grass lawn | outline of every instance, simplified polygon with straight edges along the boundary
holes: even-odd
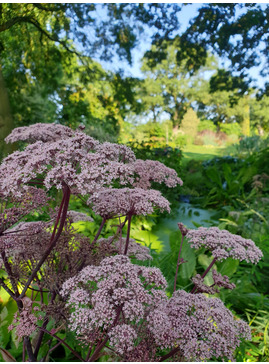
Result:
[[[217,156],[221,156],[225,155],[226,147],[208,146],[190,145],[186,145],[183,149],[183,156],[182,163],[183,165],[189,161],[193,159],[198,161],[202,161],[207,160],[213,158]]]

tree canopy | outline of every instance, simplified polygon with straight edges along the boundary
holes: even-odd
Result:
[[[268,6],[257,4],[201,4],[198,15],[192,19],[184,34],[180,33],[181,9],[190,5],[159,3],[154,4],[114,3],[95,4],[75,3],[1,3],[0,8],[0,91],[1,95],[0,112],[0,134],[2,140],[14,126],[27,125],[39,122],[59,122],[73,127],[84,122],[95,137],[102,138],[116,138],[121,124],[132,114],[152,116],[154,121],[158,121],[163,112],[169,115],[174,127],[178,126],[189,106],[196,107],[200,103],[199,113],[202,113],[201,94],[205,111],[217,107],[213,104],[220,94],[222,98],[228,97],[226,105],[235,110],[236,104],[240,105],[240,99],[254,93],[249,89],[250,81],[248,71],[254,66],[260,65],[264,76],[268,67],[262,67],[262,63],[268,62]],[[117,62],[124,59],[132,63],[133,50],[143,41],[143,34],[146,34],[152,48],[143,56],[144,80],[126,76],[120,70],[116,72],[107,71],[97,62],[103,60]],[[231,63],[229,69],[220,69],[213,74],[209,84],[204,71],[217,68],[213,55],[230,59]],[[260,104],[250,108],[251,117],[261,115]],[[214,118],[216,123],[229,117],[227,109],[224,119],[217,111]],[[258,95],[266,106],[266,83],[264,89]],[[257,123],[264,129],[267,121]]]

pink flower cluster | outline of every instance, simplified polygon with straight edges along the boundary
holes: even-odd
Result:
[[[110,218],[114,216],[131,214],[134,215],[145,215],[153,213],[154,208],[158,208],[162,211],[166,210],[166,211],[170,212],[169,202],[163,197],[159,191],[151,189],[150,190],[146,190],[139,188],[126,188],[116,189],[106,188],[108,189],[103,189],[93,194],[89,199],[87,204],[92,204],[93,211],[103,217]]]
[[[235,284],[230,282],[229,279],[229,277],[225,275],[223,276],[214,269],[212,271],[212,275],[214,282],[215,285],[219,287],[221,287],[232,290],[233,289],[237,286]]]
[[[92,217],[89,216],[85,213],[84,213],[77,211],[69,210],[67,214],[67,216],[71,223],[73,223],[81,221],[87,221],[92,222],[94,221]]]
[[[17,141],[27,141],[31,143],[38,141],[47,142],[56,141],[56,140],[70,137],[73,135],[74,131],[68,127],[58,124],[39,123],[25,127],[19,127],[13,130],[9,136],[4,140],[8,143],[13,143]]]
[[[151,187],[151,182],[164,183],[169,187],[174,187],[178,184],[182,186],[183,184],[182,180],[178,177],[176,171],[166,166],[162,163],[158,161],[148,160],[143,160],[137,159],[132,165],[134,172],[136,176],[134,186],[140,188],[147,189]]]
[[[122,351],[126,345],[131,349],[132,343],[137,334],[134,324],[139,322],[146,314],[150,305],[153,309],[157,303],[167,299],[164,291],[167,285],[166,281],[159,269],[140,266],[132,264],[127,256],[121,255],[106,258],[101,262],[100,266],[87,266],[76,276],[67,280],[62,286],[61,295],[67,297],[67,305],[71,310],[71,314],[69,318],[71,331],[74,331],[83,341],[87,341],[94,336],[97,329],[106,330],[109,334],[112,340],[111,345],[114,345],[119,351],[122,344]],[[115,319],[119,309],[121,314],[115,324]],[[122,336],[125,331],[126,340],[122,340]],[[122,326],[123,317],[125,326]]]
[[[244,322],[240,320],[235,320],[232,313],[225,307],[222,301],[216,298],[208,298],[201,294],[193,294],[182,291],[176,291],[168,301],[161,302],[159,306],[148,315],[148,328],[153,335],[157,345],[164,349],[167,348],[171,349],[176,347],[184,358],[189,361],[204,361],[213,357],[219,358],[225,360],[233,360],[233,351],[239,346],[241,339],[251,339],[249,326]]]
[[[215,283],[211,286],[207,286],[204,282],[204,278],[202,278],[200,274],[198,274],[192,278],[192,282],[195,284],[196,288],[196,292],[203,293],[212,294],[219,293],[219,289],[216,287],[221,287],[232,290],[236,287],[235,284],[230,282],[228,276],[225,275],[223,276],[214,269],[212,271],[212,275],[214,282]]]
[[[44,190],[33,187],[27,186],[25,190],[21,197],[17,198],[13,196],[1,196],[1,192],[0,195],[1,199],[0,202],[3,206],[8,203],[12,203],[12,207],[5,208],[3,212],[0,213],[0,234],[15,224],[25,216],[33,212],[38,212],[42,207],[46,205],[48,198]]]
[[[186,236],[191,246],[197,249],[204,247],[211,251],[213,256],[219,260],[227,259],[228,257],[232,257],[233,259],[244,260],[253,263],[257,263],[261,259],[263,255],[261,251],[255,244],[252,240],[244,238],[238,235],[233,234],[226,230],[221,230],[216,227],[205,228],[200,226],[198,229],[189,230]]]
[[[117,352],[122,355],[134,349],[134,341],[137,337],[137,333],[131,325],[123,324],[115,326],[109,333],[110,343],[110,344],[116,351]]]
[[[152,260],[152,256],[150,254],[150,249],[147,247],[140,244],[135,241],[135,239],[130,239],[129,242],[127,254],[128,257],[143,261],[148,260]],[[115,248],[115,252],[120,255],[123,254],[126,243],[126,238],[117,238],[116,240],[114,236],[107,238],[102,238],[97,241],[98,246],[108,245],[108,244]]]
[[[13,323],[8,328],[9,331],[13,330],[15,327],[17,336],[20,338],[27,336],[30,336],[37,328],[37,320],[42,317],[38,317],[31,311],[39,311],[39,309],[36,305],[33,309],[32,305],[33,303],[30,298],[26,297],[22,298],[23,303],[23,307],[21,311],[20,312],[20,316],[18,316],[18,312],[15,313]]]
[[[8,249],[8,252],[12,250],[13,254],[20,251],[24,250],[24,243],[29,241],[36,235],[42,233],[47,225],[45,222],[38,221],[36,222],[21,222],[12,228],[7,229],[0,238],[0,251]],[[38,236],[37,239],[41,239]]]
[[[115,182],[119,186],[134,186],[138,188],[134,193],[138,196],[142,194],[141,190],[150,188],[151,182],[165,183],[169,188],[183,183],[174,170],[168,168],[160,162],[136,160],[133,151],[126,146],[106,142],[102,144],[96,140],[79,131],[73,131],[69,128],[54,124],[36,124],[29,127],[17,128],[7,137],[7,141],[27,140],[34,143],[29,145],[22,151],[16,151],[4,159],[0,167],[0,190],[6,195],[10,193],[20,197],[27,184],[42,176],[44,185],[48,190],[54,186],[59,189],[66,184],[72,192],[84,195],[90,194],[104,188],[113,187]],[[155,204],[162,209],[169,210],[167,201],[155,192],[151,192],[151,196],[147,202],[144,211],[140,205],[139,209],[143,215],[153,210],[151,206]],[[115,194],[121,193],[115,190]],[[141,204],[141,196],[139,202]]]

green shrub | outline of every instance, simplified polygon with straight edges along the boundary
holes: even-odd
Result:
[[[127,145],[133,150],[135,154],[137,159],[147,160],[146,159],[156,160],[162,163],[165,163],[166,166],[175,170],[180,177],[181,175],[181,171],[182,151],[178,148],[173,148],[168,146],[164,147],[155,148],[147,143],[143,142],[139,143],[135,142],[129,142]],[[162,192],[164,196],[168,199],[171,204],[171,210],[178,205],[178,202],[181,191],[181,187],[180,186],[170,189],[164,185],[159,185],[155,187],[154,183],[151,185]]]
[[[236,123],[227,123],[229,124],[224,123],[220,124],[220,131],[221,131],[228,135],[235,135],[240,136],[242,134],[242,130],[240,125],[239,124],[235,122]]]
[[[201,120],[199,124],[198,125],[198,132],[205,130],[210,130],[214,132],[218,131],[217,130],[217,128],[215,124],[210,120]]]
[[[265,138],[263,138],[257,135],[249,137],[244,137],[240,139],[239,144],[236,145],[236,153],[241,156],[248,156],[253,154],[253,153],[261,151],[263,149],[267,148],[269,145],[269,137]]]

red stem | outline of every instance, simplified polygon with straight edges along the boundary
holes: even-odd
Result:
[[[12,285],[12,287],[15,293],[15,296],[18,297],[19,295],[19,294],[16,282],[14,279],[11,266],[10,265],[6,256],[5,251],[2,251],[1,254],[2,259],[6,270],[8,274],[8,276]]]
[[[161,357],[159,361],[164,361],[169,358],[181,350],[177,347],[177,348],[172,349],[169,353]]]
[[[1,277],[0,279],[0,284],[11,297],[16,301],[17,299],[16,295],[14,294],[4,282]]]

